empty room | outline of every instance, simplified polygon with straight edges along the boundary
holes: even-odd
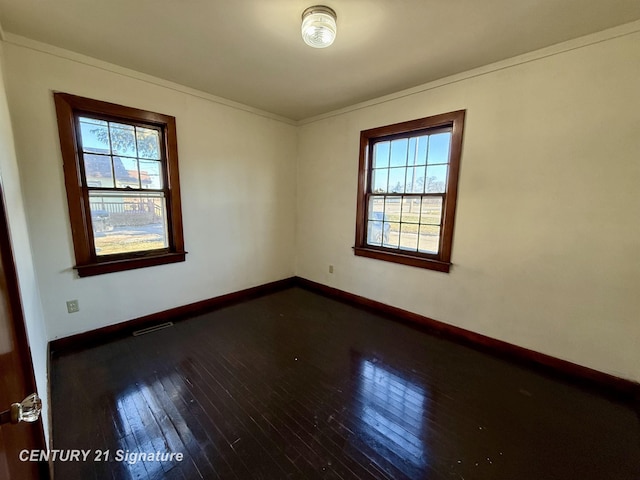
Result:
[[[0,480],[258,479],[639,480],[640,474],[640,2],[635,0],[524,0],[518,1],[344,0],[319,3],[296,0],[0,0],[0,305]]]

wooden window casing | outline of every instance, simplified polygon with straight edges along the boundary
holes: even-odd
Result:
[[[176,128],[175,117],[63,93],[54,93],[61,148],[64,165],[64,175],[76,263],[74,267],[82,277],[165,264],[185,261],[185,256],[181,208]],[[140,166],[138,172],[140,188],[118,188],[113,167],[113,187],[102,188],[89,185],[85,173],[85,163],[79,121],[81,117],[133,126],[159,132],[160,159],[162,174],[162,186],[152,190],[142,189]],[[154,193],[163,199],[166,234],[166,247],[122,253],[98,255],[94,242],[94,228],[90,204],[91,193],[134,195],[136,191],[143,195]],[[106,156],[117,157],[112,151]],[[136,156],[136,161],[142,160]]]
[[[461,110],[415,120],[361,131],[358,185],[356,233],[354,251],[356,255],[444,272],[450,271],[452,245],[465,111]],[[407,193],[408,170],[419,167],[414,164],[405,163],[405,182],[398,191],[390,191],[392,169],[400,171],[402,167],[392,166],[392,150],[394,141],[408,141],[407,159],[411,148],[411,139],[415,139],[414,148],[417,153],[419,138],[428,138],[443,133],[450,134],[447,164],[431,164],[431,168],[446,166],[446,181],[442,192],[427,192],[429,159],[425,157],[424,163],[423,192],[416,192],[413,188]],[[422,208],[428,200],[437,203],[441,201],[440,220],[438,224],[422,223]],[[374,150],[377,144],[383,145],[390,144],[388,166],[374,169]],[[420,250],[419,243],[428,227],[437,232],[437,251]],[[404,204],[414,205],[420,202],[420,211],[416,220],[404,222]],[[385,173],[388,177],[386,189],[380,188],[374,191],[374,176],[378,172]],[[403,237],[410,238],[409,228],[417,230],[415,252],[412,246],[402,246]],[[391,219],[386,209],[390,202],[400,202],[398,219]],[[398,245],[384,237],[391,235],[390,226],[398,227]],[[383,212],[369,212],[373,203],[384,203]],[[372,241],[372,235],[377,239]]]

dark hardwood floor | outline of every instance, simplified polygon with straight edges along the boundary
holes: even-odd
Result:
[[[139,337],[130,337],[81,351],[56,354],[52,360],[53,448],[92,450],[86,462],[55,461],[55,480],[92,479],[273,479],[296,478],[563,480],[638,480],[640,476],[640,432],[638,418],[631,404],[433,336],[415,328],[299,288],[291,288],[177,323],[174,327]],[[183,461],[116,461],[117,452],[182,453]],[[109,462],[95,462],[96,452],[108,450]]]

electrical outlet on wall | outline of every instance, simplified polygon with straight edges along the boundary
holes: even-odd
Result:
[[[334,266],[333,265],[329,265],[329,273],[332,274],[333,274],[334,270]]]
[[[78,300],[71,300],[66,302],[67,308],[69,314],[78,312],[79,310],[79,305]]]

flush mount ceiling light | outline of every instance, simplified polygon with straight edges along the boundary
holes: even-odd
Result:
[[[326,6],[317,5],[307,8],[302,15],[302,25],[301,30],[303,39],[307,45],[316,48],[325,48],[331,45],[336,37],[337,29],[336,22],[337,16],[334,10]]]

